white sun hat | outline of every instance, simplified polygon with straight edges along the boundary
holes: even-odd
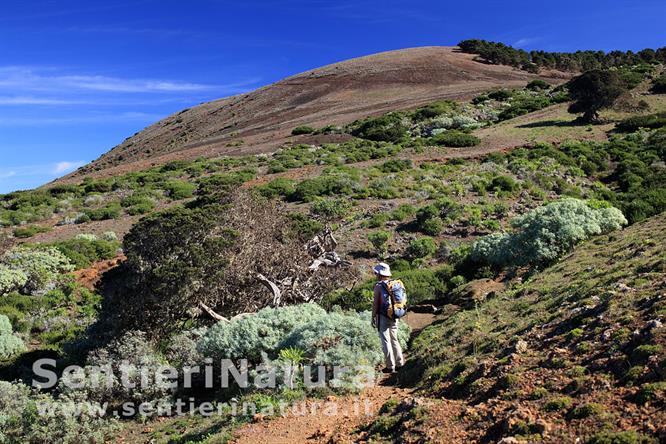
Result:
[[[391,272],[390,267],[388,264],[384,263],[380,263],[373,267],[373,271],[381,276],[387,277],[391,277],[392,276]]]

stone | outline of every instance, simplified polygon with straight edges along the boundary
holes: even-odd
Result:
[[[550,424],[546,421],[542,419],[538,419],[534,422],[533,426],[535,431],[543,436],[547,434],[549,432],[550,428]]]

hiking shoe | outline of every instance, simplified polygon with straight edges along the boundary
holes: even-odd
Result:
[[[389,374],[391,374],[396,373],[395,369],[389,368],[387,367],[382,370],[382,373]]]

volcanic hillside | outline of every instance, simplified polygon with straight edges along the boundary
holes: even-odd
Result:
[[[70,178],[88,175],[109,175],[122,171],[135,171],[177,159],[192,159],[199,156],[209,157],[270,152],[287,141],[293,128],[305,124],[316,127],[345,124],[360,118],[389,111],[419,106],[442,98],[467,98],[494,87],[523,86],[525,82],[538,76],[504,66],[485,64],[474,60],[474,55],[462,53],[451,47],[423,47],[386,52],[341,62],[296,75],[249,93],[214,101],[181,111],[158,122],[131,137],[95,161],[72,174]],[[335,136],[319,137],[316,142],[336,141]],[[551,82],[557,82],[559,75],[551,76]]]

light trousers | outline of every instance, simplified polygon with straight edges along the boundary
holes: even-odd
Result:
[[[401,346],[398,340],[398,324],[399,320],[389,318],[383,315],[379,315],[379,328],[378,326],[380,340],[385,358],[386,367],[392,370],[405,364]]]

